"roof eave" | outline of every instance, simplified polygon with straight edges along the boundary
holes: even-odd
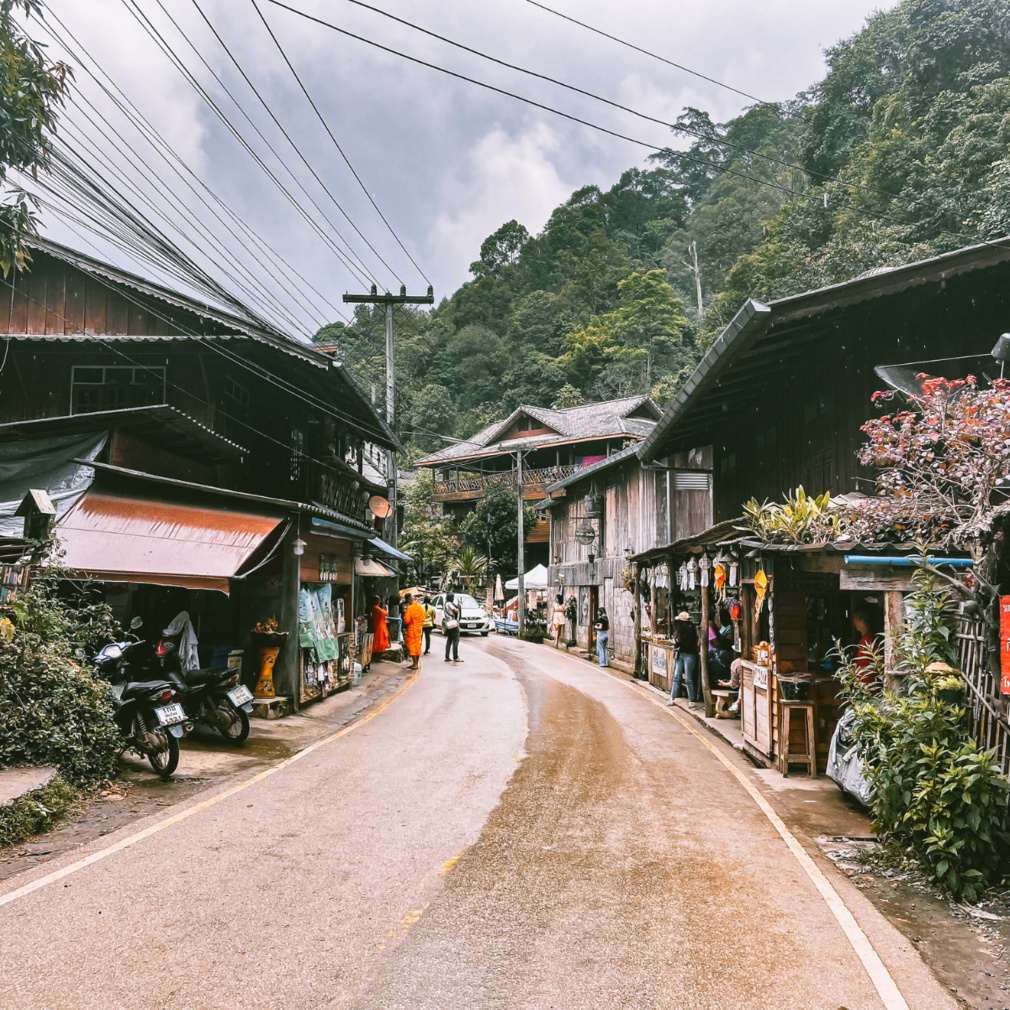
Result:
[[[659,454],[658,449],[677,422],[696,400],[706,393],[718,380],[721,374],[762,335],[770,324],[773,310],[770,306],[749,298],[716,340],[650,433],[638,447],[639,458],[644,462],[654,461]]]

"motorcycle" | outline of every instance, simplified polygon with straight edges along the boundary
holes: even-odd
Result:
[[[180,695],[189,717],[219,732],[226,741],[237,746],[243,745],[249,734],[253,695],[247,687],[239,683],[240,673],[234,669],[217,667],[182,671],[176,642],[170,638],[162,638],[153,652],[160,665],[161,675],[173,684]]]
[[[163,779],[168,779],[176,770],[179,760],[179,741],[192,726],[177,695],[176,686],[167,680],[130,680],[131,656],[145,644],[134,640],[106,644],[93,658],[93,664],[100,675],[111,682],[113,702],[115,706],[114,718],[124,739],[124,749],[132,750],[147,758],[153,769]],[[140,625],[134,622],[132,629]]]

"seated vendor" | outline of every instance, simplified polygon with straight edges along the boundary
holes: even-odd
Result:
[[[731,665],[734,659],[734,654],[729,640],[721,634],[717,634],[716,638],[711,642],[708,654],[708,672],[710,685],[714,688],[721,686],[722,682],[731,675]]]
[[[730,675],[728,681],[718,681],[718,688],[733,690],[739,692],[741,684],[741,678],[743,662],[741,659],[734,659],[730,665]],[[735,712],[739,711],[740,703],[739,696],[730,707],[728,711]]]

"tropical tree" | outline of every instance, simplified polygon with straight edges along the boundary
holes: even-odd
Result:
[[[460,549],[451,563],[455,575],[462,579],[468,591],[472,591],[474,581],[479,579],[487,566],[488,560],[484,555],[478,554],[471,546],[465,546]]]
[[[450,519],[442,514],[441,505],[434,500],[432,472],[427,470],[419,470],[414,481],[402,487],[401,500],[404,505],[404,524],[400,546],[403,551],[412,557],[411,568],[414,580],[425,585],[440,576],[449,568],[460,547],[460,538]]]
[[[6,278],[11,268],[22,269],[28,257],[26,240],[37,233],[37,218],[32,200],[23,189],[9,178],[11,172],[34,175],[48,167],[51,154],[51,138],[56,129],[58,107],[62,104],[71,72],[65,64],[47,59],[41,45],[27,35],[15,15],[22,11],[26,19],[43,17],[41,0],[0,0],[0,190],[0,268]]]
[[[491,575],[510,573],[517,571],[518,510],[516,489],[501,481],[490,483],[485,489],[484,497],[479,501],[475,509],[463,521],[460,527],[464,543],[476,552],[485,551]],[[536,511],[532,508],[523,507],[524,539],[537,523]]]

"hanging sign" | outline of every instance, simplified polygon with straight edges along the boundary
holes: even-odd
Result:
[[[1005,695],[1010,694],[1010,596],[1001,596],[1000,601],[1000,645],[1001,667],[1001,678],[1000,693]]]

